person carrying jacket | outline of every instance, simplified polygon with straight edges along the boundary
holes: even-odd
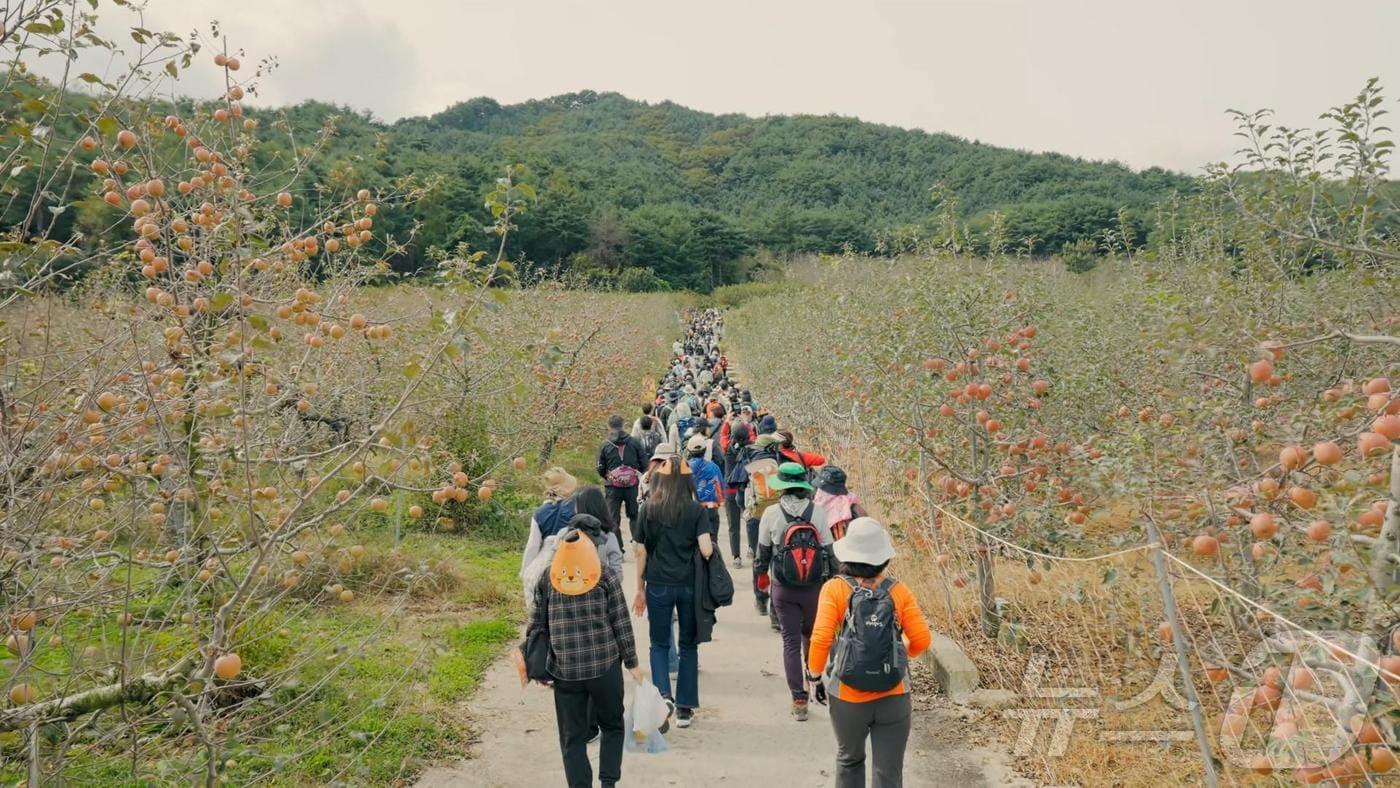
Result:
[[[545,539],[563,530],[576,512],[572,497],[578,487],[578,480],[561,467],[556,466],[544,471],[543,478],[546,490],[544,502],[532,515],[527,543],[523,551],[520,573],[523,579],[526,570],[540,551]]]
[[[832,552],[839,563],[838,574],[822,586],[807,662],[808,678],[813,681],[819,698],[826,691],[825,680],[830,680],[830,720],[837,739],[837,763],[836,784],[837,788],[863,788],[866,784],[866,740],[870,740],[873,788],[897,788],[902,785],[903,760],[910,731],[912,711],[907,674],[894,688],[883,692],[857,690],[844,685],[828,672],[829,657],[839,638],[854,590],[852,583],[872,590],[892,581],[887,587],[898,628],[904,640],[908,659],[916,658],[931,646],[932,634],[910,588],[886,575],[888,564],[895,556],[894,547],[885,529],[871,517],[860,517],[850,523],[845,537],[834,543]]]
[[[613,415],[608,420],[609,434],[599,448],[596,467],[599,477],[604,480],[614,522],[621,524],[621,513],[625,505],[628,521],[634,521],[638,514],[637,501],[637,481],[646,464],[640,444],[624,431],[624,422],[621,416]],[[630,469],[631,473],[625,472],[623,468]]]
[[[561,537],[561,543],[547,577],[538,582],[527,632],[548,632],[549,648],[546,668],[553,681],[540,682],[552,687],[559,740],[567,784],[572,788],[591,788],[594,777],[586,748],[595,724],[601,733],[598,776],[603,786],[614,786],[620,781],[624,742],[624,692],[622,668],[626,668],[639,684],[647,678],[639,668],[632,626],[618,573],[600,563],[595,547],[582,530],[567,530]]]
[[[704,510],[695,500],[688,467],[679,456],[671,456],[652,475],[650,496],[632,526],[637,558],[638,584],[632,610],[636,616],[647,615],[650,638],[650,660],[653,682],[664,698],[672,699],[668,668],[673,616],[678,622],[678,643],[679,659],[674,700],[679,728],[689,727],[699,703],[698,668],[698,624],[696,613],[694,556],[709,559],[714,550]]]
[[[771,603],[779,623],[782,637],[784,669],[792,700],[791,715],[798,721],[807,721],[809,696],[806,684],[803,656],[809,650],[822,584],[829,561],[828,552],[834,541],[823,509],[810,499],[813,488],[807,480],[806,470],[799,464],[788,461],[779,467],[778,477],[769,486],[784,491],[777,504],[764,511],[760,525],[758,556],[755,563],[756,570],[770,577]],[[788,529],[795,523],[810,523],[816,530],[820,547],[819,554],[815,556],[810,579],[802,583],[769,570],[775,559],[782,560]]]

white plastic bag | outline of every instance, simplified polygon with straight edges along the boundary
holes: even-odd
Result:
[[[630,752],[643,751],[649,753],[665,752],[669,747],[659,729],[666,721],[670,710],[655,685],[647,681],[637,684],[633,700],[627,711],[626,722],[631,734],[626,741],[626,750]]]

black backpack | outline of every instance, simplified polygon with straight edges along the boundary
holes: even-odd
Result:
[[[656,449],[663,441],[663,436],[655,431],[647,431],[642,433],[640,443],[642,450],[644,462],[650,462],[655,453]]]
[[[849,577],[842,577],[852,590],[841,630],[832,653],[832,675],[843,684],[857,690],[869,692],[885,692],[897,687],[907,673],[908,657],[896,616],[894,602],[890,593],[895,581],[888,577],[872,589]]]
[[[814,586],[823,582],[826,563],[819,533],[811,521],[816,504],[809,502],[802,516],[792,518],[778,506],[785,522],[785,528],[774,558],[774,577],[782,586],[797,588]]]

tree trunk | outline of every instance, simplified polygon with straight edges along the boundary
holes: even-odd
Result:
[[[125,702],[146,703],[163,691],[186,683],[198,662],[194,655],[182,659],[161,673],[148,673],[127,678],[125,682],[119,682],[86,690],[72,695],[0,711],[0,733],[21,729],[33,722],[44,722],[61,720],[70,721],[85,714]]]

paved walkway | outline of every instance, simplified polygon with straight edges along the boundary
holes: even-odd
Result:
[[[739,587],[735,605],[721,610],[713,642],[700,646],[701,709],[689,729],[674,728],[667,736],[670,750],[662,754],[628,753],[624,759],[622,784],[639,786],[748,786],[817,788],[834,785],[835,742],[825,708],[813,704],[810,720],[799,724],[788,715],[790,701],[782,671],[780,638],[753,608],[746,581],[749,569],[733,570]],[[421,778],[420,786],[475,786],[481,788],[540,788],[565,785],[550,691],[535,684],[521,690],[514,668],[503,658],[490,668],[470,701],[471,717],[480,737],[466,761],[428,770]],[[940,704],[940,699],[916,697],[916,717],[906,762],[905,785],[1003,785],[1014,780],[998,758],[965,739],[968,729],[955,711]],[[644,620],[634,619],[640,662],[647,671],[647,632]],[[624,587],[630,596],[635,586],[634,552],[628,549]],[[596,777],[597,744],[590,746]]]

